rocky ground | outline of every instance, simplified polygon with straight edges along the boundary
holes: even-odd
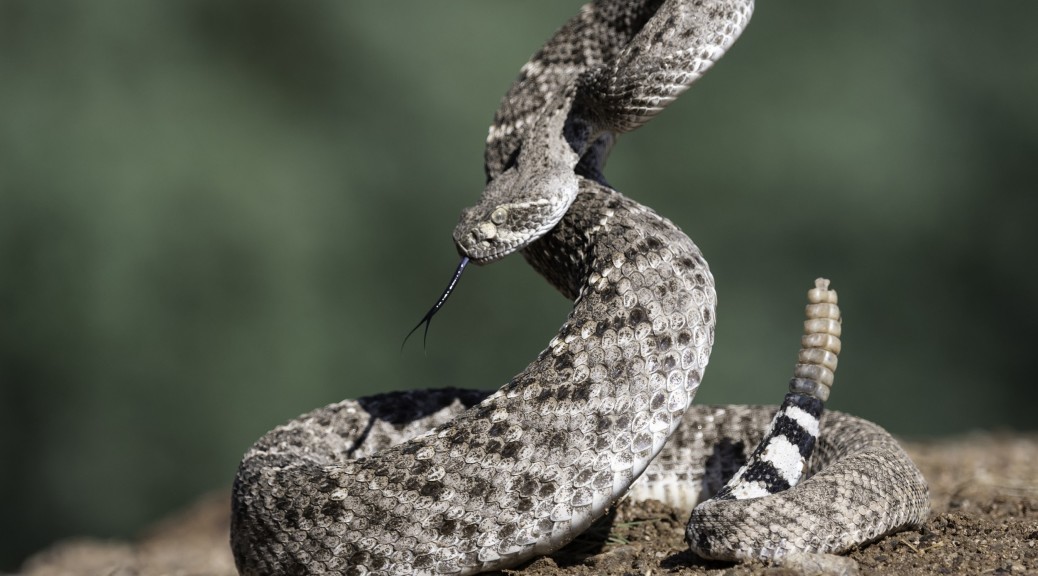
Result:
[[[590,532],[552,557],[539,559],[509,574],[528,576],[565,575],[754,575],[789,576],[801,574],[1038,574],[1038,436],[978,434],[933,442],[906,443],[906,447],[929,481],[934,513],[924,528],[896,534],[851,553],[849,561],[818,565],[808,561],[796,566],[740,565],[702,561],[687,551],[682,540],[685,517],[659,502],[620,503],[611,514],[611,522],[597,524]],[[27,560],[21,572],[26,576],[88,575],[129,576],[236,575],[228,544],[228,496],[216,495],[204,498],[189,509],[152,527],[137,542],[115,542],[84,538],[56,543]]]

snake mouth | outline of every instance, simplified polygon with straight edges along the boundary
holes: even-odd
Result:
[[[481,266],[495,262],[513,253],[520,248],[512,246],[502,245],[495,248],[490,248],[494,245],[482,241],[475,248],[467,247],[461,243],[456,242],[457,251],[460,256],[467,259],[472,263]]]
[[[456,230],[454,239],[456,248],[460,256],[478,265],[484,265],[500,259],[515,251],[516,241],[509,241],[507,233],[499,235],[497,226],[490,222],[481,222],[475,226],[463,231]]]

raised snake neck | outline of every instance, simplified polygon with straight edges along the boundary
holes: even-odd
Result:
[[[772,423],[759,455],[765,465],[775,459],[769,450],[789,438],[788,421],[818,422],[788,401],[812,401],[810,395],[790,394],[775,418],[776,407],[688,407],[705,370],[713,340],[716,297],[710,272],[697,247],[672,223],[604,185],[600,170],[615,135],[651,117],[725,50],[748,18],[752,3],[744,2],[600,2],[585,8],[528,63],[500,109],[487,146],[488,186],[479,205],[465,212],[454,235],[461,251],[481,263],[515,250],[574,303],[568,318],[544,352],[496,393],[449,390],[394,393],[322,407],[272,430],[246,452],[233,489],[232,546],[241,574],[468,574],[507,567],[564,546],[626,493],[666,498],[687,507],[720,488],[717,465],[731,473],[746,460],[745,448],[761,440]],[[697,553],[720,558],[778,557],[793,551],[841,551],[898,527],[920,522],[927,512],[925,482],[895,442],[877,426],[845,415],[827,413],[808,481],[769,497],[711,501],[697,508],[687,539]],[[758,479],[751,469],[749,483],[770,487],[769,473]],[[663,78],[684,78],[684,84],[662,82]],[[541,198],[563,190],[565,199]],[[675,437],[646,473],[673,433]]]

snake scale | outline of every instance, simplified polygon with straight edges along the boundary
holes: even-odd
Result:
[[[530,59],[503,100],[488,134],[485,161],[488,183],[477,206],[464,211],[453,237],[464,260],[484,264],[517,251],[575,305],[558,333],[532,363],[496,392],[449,389],[388,393],[318,408],[270,431],[247,450],[234,482],[232,512],[232,548],[241,574],[469,574],[512,566],[565,545],[623,497],[664,499],[693,512],[685,538],[694,552],[705,557],[733,560],[774,559],[801,552],[839,553],[897,529],[922,523],[929,512],[925,480],[895,441],[877,425],[844,414],[823,412],[839,350],[840,317],[834,294],[821,280],[811,292],[800,360],[782,406],[690,406],[712,350],[716,297],[713,278],[697,246],[671,222],[610,188],[601,172],[615,137],[648,121],[697,79],[730,47],[750,19],[753,0],[602,0],[586,5]]]

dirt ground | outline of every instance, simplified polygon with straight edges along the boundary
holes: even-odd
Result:
[[[504,574],[528,576],[567,575],[712,575],[717,576],[833,574],[984,574],[999,575],[1038,574],[1038,435],[978,434],[940,441],[906,443],[906,447],[929,481],[934,514],[922,529],[895,534],[849,554],[854,563],[845,559],[819,566],[808,561],[797,566],[706,562],[689,553],[683,542],[684,517],[659,502],[620,503],[610,514],[611,522],[600,522],[579,539],[551,557],[543,558]],[[205,497],[189,509],[152,527],[135,543],[77,539],[57,543],[27,560],[21,572],[26,576],[88,575],[129,576],[236,575],[228,546],[228,497],[222,494]]]

